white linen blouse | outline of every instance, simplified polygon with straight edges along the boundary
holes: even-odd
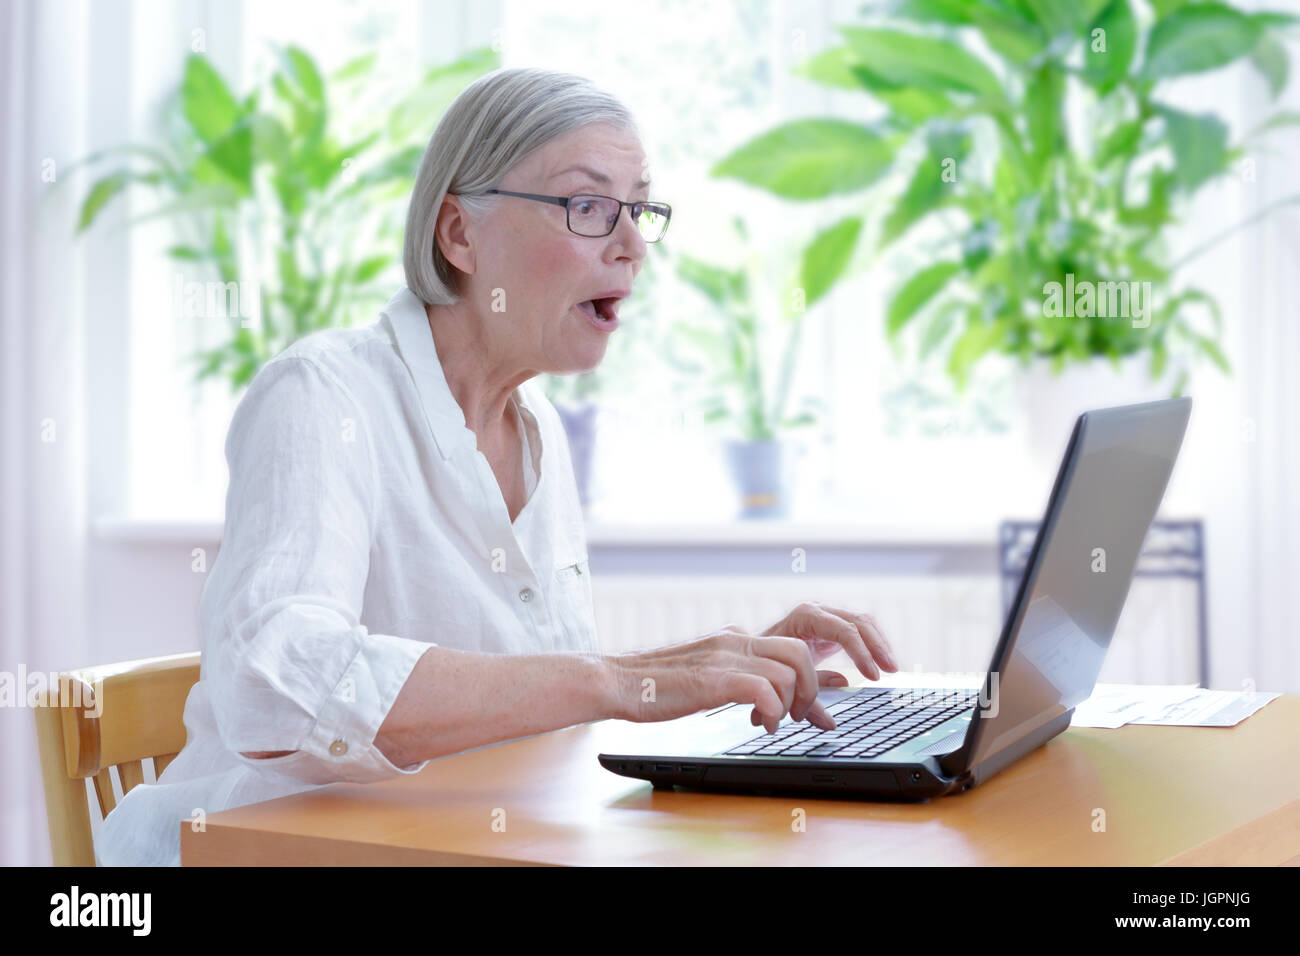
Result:
[[[339,782],[370,782],[419,772],[428,761],[398,769],[374,745],[375,736],[418,659],[432,645],[495,653],[599,652],[581,508],[562,421],[535,381],[524,382],[513,395],[521,422],[528,501],[512,523],[497,480],[446,381],[422,303],[403,287],[370,326],[312,332],[269,361],[254,378],[233,415],[225,447],[229,473],[224,535],[200,599],[201,670],[184,706],[186,745],[155,783],[136,785],[101,824],[95,844],[98,865],[180,865],[180,829],[211,813]],[[292,751],[290,755],[266,759],[244,757],[242,751]]]

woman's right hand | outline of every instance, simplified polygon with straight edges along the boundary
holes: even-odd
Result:
[[[837,672],[816,669],[808,643],[799,637],[751,635],[733,623],[704,637],[642,652],[613,655],[606,658],[614,674],[617,698],[615,717],[636,722],[666,721],[732,703],[753,704],[752,723],[761,724],[772,734],[787,712],[796,720],[806,720],[823,729],[833,729],[835,722],[816,697],[820,687],[845,687],[849,682]]]

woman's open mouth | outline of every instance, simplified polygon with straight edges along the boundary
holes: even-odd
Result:
[[[616,299],[597,299],[587,301],[575,306],[576,310],[582,314],[593,327],[603,332],[611,332],[618,327],[618,320],[613,308]]]

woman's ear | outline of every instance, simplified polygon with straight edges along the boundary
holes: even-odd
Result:
[[[472,225],[456,197],[447,194],[444,198],[438,213],[435,229],[435,240],[444,258],[463,274],[472,275],[475,269]]]

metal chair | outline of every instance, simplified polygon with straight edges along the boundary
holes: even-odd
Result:
[[[1203,523],[1197,519],[1176,521],[1154,521],[1149,529],[1135,569],[1135,577],[1171,577],[1193,579],[1196,589],[1198,632],[1197,636],[1200,686],[1207,687],[1209,679],[1204,540]],[[999,561],[1003,615],[1009,613],[1020,580],[1037,536],[1039,521],[1005,520],[999,526]]]

